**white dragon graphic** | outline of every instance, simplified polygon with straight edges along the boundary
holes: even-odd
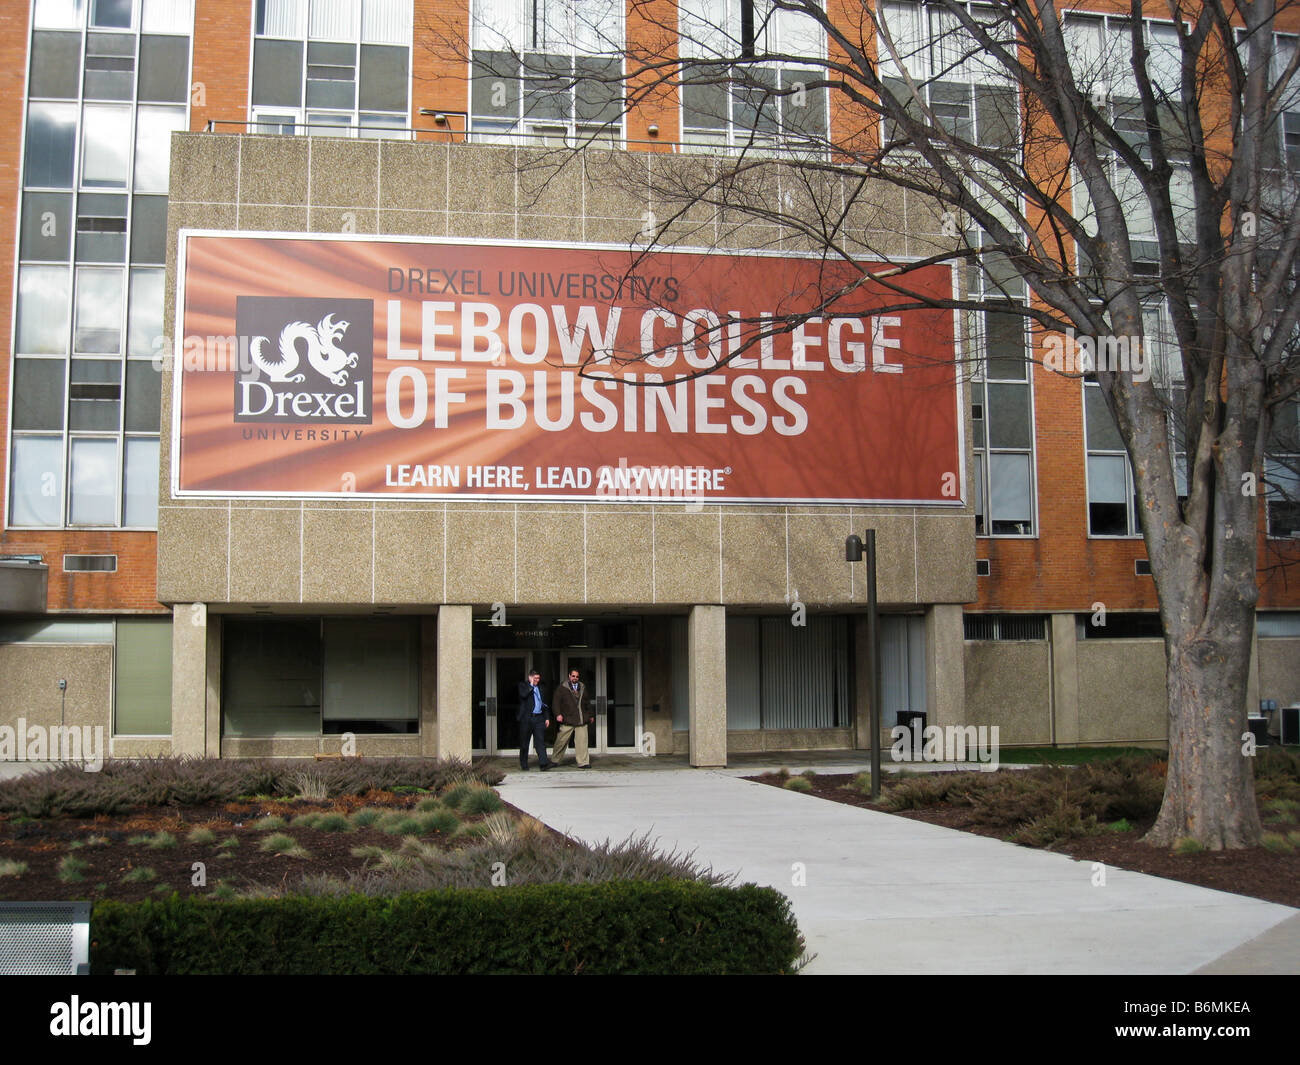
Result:
[[[294,373],[300,363],[299,340],[305,341],[307,361],[319,373],[340,387],[347,384],[349,372],[343,367],[356,367],[359,355],[347,352],[336,343],[350,326],[348,321],[334,321],[332,314],[327,314],[316,327],[300,320],[284,326],[279,339],[279,362],[268,362],[262,350],[269,338],[263,336],[254,338],[250,346],[251,359],[274,382],[303,383],[306,375]]]

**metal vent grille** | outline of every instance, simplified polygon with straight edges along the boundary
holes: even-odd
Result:
[[[964,639],[969,640],[1046,640],[1046,618],[1041,615],[1013,615],[965,614],[964,619]]]
[[[117,568],[117,556],[113,554],[94,555],[88,554],[64,554],[63,559],[63,567],[65,572],[114,572]]]
[[[0,975],[76,975],[89,973],[89,928],[90,902],[19,902],[0,904]]]

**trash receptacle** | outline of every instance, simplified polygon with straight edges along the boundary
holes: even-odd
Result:
[[[1248,717],[1248,727],[1254,738],[1257,747],[1269,746],[1270,740],[1268,732],[1268,717],[1252,715]]]
[[[927,714],[922,711],[897,711],[897,725],[907,728],[909,732],[909,738],[904,741],[904,749],[909,751],[913,760],[919,760],[922,755]]]
[[[1285,707],[1281,711],[1281,742],[1285,745],[1295,745],[1300,744],[1300,703]]]

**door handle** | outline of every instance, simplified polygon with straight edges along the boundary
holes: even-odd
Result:
[[[495,715],[497,707],[497,701],[496,697],[488,697],[486,700],[486,713]]]

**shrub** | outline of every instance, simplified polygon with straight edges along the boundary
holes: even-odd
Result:
[[[462,782],[454,785],[445,791],[440,797],[444,805],[452,809],[459,809],[462,803],[467,799],[474,789],[473,785],[468,782]]]
[[[803,793],[809,793],[813,790],[811,781],[807,778],[802,776],[791,777],[784,782],[783,787],[787,790],[795,791]]]
[[[807,768],[800,775],[810,781],[816,780],[817,775],[816,771],[811,768]]]
[[[340,813],[334,812],[319,815],[314,826],[317,831],[330,832],[345,832],[353,830],[353,826],[346,816]]]
[[[348,820],[356,827],[360,828],[372,826],[383,814],[382,810],[372,807],[364,807],[353,811]]]
[[[66,855],[60,860],[57,876],[60,881],[66,883],[79,883],[85,880],[84,872],[89,868],[89,863],[73,855]]]
[[[1126,819],[1122,818],[1110,823],[1106,826],[1109,831],[1119,833],[1131,831],[1134,826]]]
[[[208,827],[200,826],[192,829],[187,833],[186,838],[188,843],[196,845],[210,845],[216,842],[216,835],[215,831]]]
[[[444,808],[442,802],[437,798],[433,796],[427,796],[419,800],[415,808],[417,812],[426,813],[431,813]]]
[[[306,849],[291,836],[283,833],[273,833],[262,840],[259,846],[259,850],[289,857],[305,858],[310,856]]]
[[[376,759],[346,759],[322,763],[304,771],[302,761],[282,759],[223,760],[192,757],[165,757],[107,761],[99,773],[86,773],[76,766],[57,766],[0,782],[0,813],[30,817],[60,815],[89,817],[99,813],[116,814],[140,806],[186,806],[218,804],[246,797],[297,797],[306,789],[323,798],[364,794],[373,789],[390,789],[400,786],[437,790],[459,781],[472,780],[492,786],[504,779],[502,771],[453,759],[398,758]]]
[[[157,878],[157,873],[152,867],[142,866],[129,870],[121,879],[123,883],[145,883],[153,881]]]
[[[1204,846],[1199,841],[1192,837],[1183,837],[1176,841],[1173,848],[1174,853],[1184,855],[1188,855],[1200,853],[1205,850]]]
[[[251,823],[250,826],[254,831],[269,831],[281,829],[287,826],[288,822],[283,818],[277,815],[270,815],[268,816],[259,818]]]
[[[319,813],[306,813],[293,818],[291,823],[293,828],[314,828],[322,815]]]
[[[377,829],[387,834],[396,835],[417,835],[423,830],[423,824],[421,818],[410,813],[394,811],[383,815],[375,825]]]
[[[218,845],[218,849],[225,850],[232,850],[237,849],[240,845],[240,841],[237,836],[232,835]]]
[[[1295,848],[1286,835],[1274,832],[1266,832],[1261,835],[1260,844],[1267,850],[1277,853],[1294,853]]]
[[[449,834],[455,832],[460,824],[459,819],[453,811],[445,809],[441,809],[421,816],[422,834],[430,834],[435,832],[443,834]]]
[[[1062,800],[1054,811],[1036,818],[1022,825],[1011,837],[1012,841],[1025,845],[1050,849],[1058,844],[1077,838],[1098,833],[1099,829],[1095,816],[1089,815],[1085,817],[1081,814],[1078,807]]]
[[[466,797],[460,807],[461,811],[466,814],[486,814],[495,812],[502,809],[504,804],[499,795],[491,789],[484,787],[473,789]]]
[[[0,877],[20,877],[28,871],[28,864],[20,860],[8,859],[0,859]]]
[[[155,850],[171,849],[177,846],[177,841],[175,836],[168,832],[161,830],[148,837],[146,845]]]
[[[860,794],[868,796],[871,794],[872,786],[872,782],[871,773],[864,771],[855,776],[852,787],[857,790]]]
[[[752,886],[726,888],[686,882],[543,885],[416,893],[381,899],[331,894],[325,877],[316,879],[323,892],[315,897],[213,901],[208,898],[178,896],[135,903],[98,902],[93,909],[92,971],[100,974],[126,967],[148,975],[203,973],[238,974],[342,974],[601,973],[792,973],[804,948],[787,899],[774,889]]]

